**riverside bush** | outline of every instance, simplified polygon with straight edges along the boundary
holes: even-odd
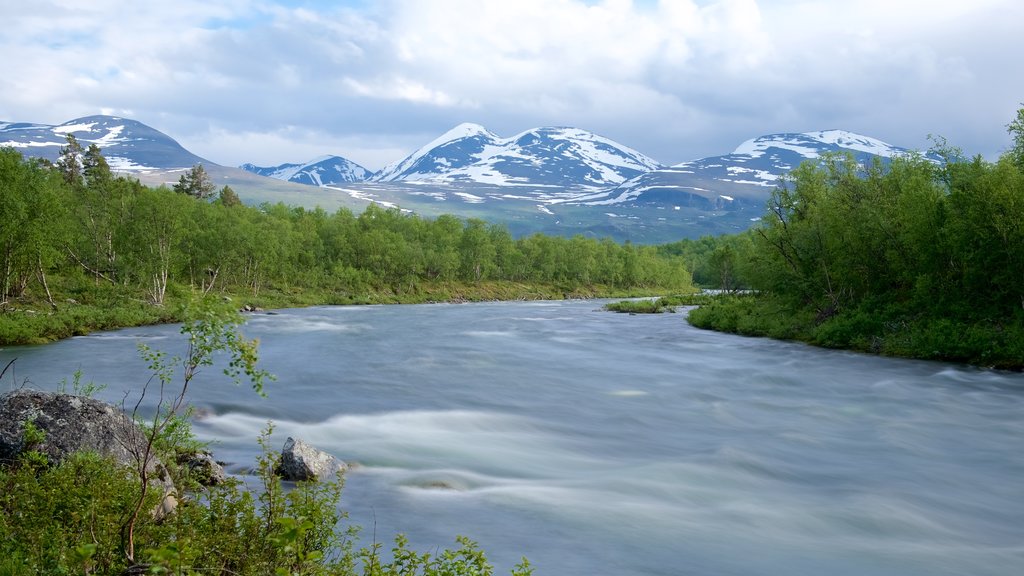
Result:
[[[356,528],[339,525],[346,515],[338,508],[342,486],[340,477],[327,482],[300,482],[286,487],[275,474],[279,457],[268,449],[271,424],[258,440],[263,449],[253,475],[203,487],[190,466],[176,466],[178,454],[202,448],[192,434],[185,396],[195,374],[212,365],[215,353],[230,354],[225,374],[237,383],[245,376],[257,394],[264,395],[263,384],[274,378],[258,367],[257,343],[238,333],[239,315],[208,299],[182,312],[188,353],[174,357],[140,344],[140,353],[159,388],[159,401],[152,415],[142,419],[142,436],[136,445],[125,447],[133,458],[129,466],[92,453],[76,453],[53,465],[32,447],[45,440],[45,432],[30,420],[23,425],[23,452],[13,460],[0,464],[0,574],[88,574],[92,575],[167,574],[397,576],[488,576],[493,572],[484,555],[469,539],[458,539],[458,547],[433,556],[410,551],[404,538],[398,537],[390,559],[384,557],[379,546],[355,549]],[[155,473],[152,457],[167,464],[175,487],[177,506],[167,513],[166,489],[150,481]],[[94,383],[81,384],[81,373],[74,374],[73,389],[86,392],[99,389]],[[527,576],[532,572],[526,560],[512,571],[514,576]],[[137,418],[142,396],[146,394],[146,383],[131,415]],[[181,383],[176,392],[174,382],[180,375]]]
[[[910,154],[864,164],[849,156],[828,156],[801,164],[771,195],[764,217],[746,242],[718,240],[695,248],[728,248],[744,278],[759,295],[755,301],[721,300],[690,313],[690,321],[698,326],[739,333],[797,339],[817,345],[1024,370],[1024,176],[1024,107],[1008,127],[1016,147],[992,163],[940,143],[929,157]]]
[[[224,484],[188,493],[173,515],[161,521],[144,514],[136,528],[136,544],[144,553],[139,565],[130,563],[123,554],[121,528],[138,495],[139,481],[133,471],[94,454],[79,453],[52,467],[25,459],[0,466],[0,558],[0,574],[123,574],[133,566],[153,574],[274,574],[396,576],[400,574],[487,576],[494,573],[485,556],[470,539],[457,538],[458,547],[433,555],[409,550],[407,541],[399,534],[389,559],[379,544],[361,548],[353,546],[358,528],[338,526],[346,515],[337,508],[343,482],[299,482],[288,490],[273,473],[277,457],[265,450],[254,477],[231,478]],[[516,576],[525,576],[533,572],[525,560],[511,572]],[[154,493],[147,498],[146,510],[155,507],[161,495]]]

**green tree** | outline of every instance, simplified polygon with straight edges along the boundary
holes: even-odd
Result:
[[[67,206],[69,200],[64,193],[64,185],[60,177],[35,160],[24,161],[18,152],[8,148],[0,150],[0,276],[0,301],[22,297],[33,279],[38,280],[51,307],[57,308],[47,281],[47,270],[59,262],[63,252],[63,245],[69,229]]]
[[[221,205],[229,208],[242,205],[242,201],[234,190],[230,186],[226,185],[220,190],[218,198]]]
[[[465,224],[459,244],[461,275],[463,279],[471,280],[478,282],[488,278],[493,267],[496,252],[487,229],[486,223],[478,219],[470,219]]]
[[[1022,170],[1024,170],[1024,104],[1017,110],[1016,117],[1008,124],[1007,129],[1013,140],[1013,144],[1009,152],[1010,157],[1015,164]]]
[[[182,256],[181,246],[185,237],[185,217],[189,212],[187,199],[163,189],[143,189],[137,199],[137,204],[133,212],[133,217],[126,227],[125,234],[131,238],[129,253],[134,266],[134,273],[154,305],[163,306],[175,266]]]
[[[82,170],[82,159],[83,151],[82,147],[73,134],[69,133],[66,136],[66,145],[60,148],[57,162],[55,166],[61,174],[65,182],[70,185],[77,185],[81,184],[83,179]]]
[[[89,145],[82,158],[83,174],[86,181],[93,185],[99,185],[109,181],[112,177],[112,173],[110,167],[98,146],[94,143]]]
[[[173,189],[177,192],[202,200],[210,199],[215,191],[215,187],[209,175],[201,164],[196,164],[180,177],[178,183],[174,185]]]

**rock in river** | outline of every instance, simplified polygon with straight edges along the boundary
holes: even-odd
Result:
[[[293,481],[321,480],[337,474],[343,473],[346,469],[346,465],[335,457],[312,446],[299,439],[288,437],[281,451],[281,458],[277,473],[285,479]]]

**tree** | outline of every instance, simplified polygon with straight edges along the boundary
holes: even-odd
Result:
[[[86,181],[91,184],[99,184],[108,181],[112,178],[111,170],[100,149],[96,144],[90,144],[83,157],[82,163],[84,176]]]
[[[64,180],[67,184],[74,185],[81,184],[83,180],[81,159],[83,152],[82,146],[71,133],[66,135],[66,145],[60,149],[56,166],[58,170],[62,175]]]
[[[139,412],[151,382],[157,385],[158,403],[137,448],[129,449],[136,463],[140,489],[134,506],[128,515],[122,528],[125,555],[129,561],[136,561],[135,533],[151,483],[150,478],[157,445],[171,441],[170,432],[183,416],[188,389],[193,380],[202,369],[213,366],[215,358],[220,353],[227,353],[231,359],[223,372],[237,384],[244,378],[248,380],[256,393],[264,397],[264,383],[273,379],[272,375],[258,366],[258,341],[246,339],[238,330],[241,320],[237,313],[213,307],[208,303],[200,303],[199,307],[188,312],[188,318],[181,328],[181,333],[187,336],[188,343],[186,355],[168,358],[165,352],[154,350],[143,344],[138,345],[140,353],[152,372],[150,380],[144,385],[132,412],[133,420],[141,419]],[[180,369],[180,383],[175,391],[176,369]]]
[[[216,189],[210,177],[201,164],[196,164],[180,177],[178,183],[174,185],[173,189],[177,192],[188,195],[201,200],[205,200],[211,197]]]
[[[491,270],[494,266],[496,252],[484,221],[475,218],[467,221],[462,233],[459,245],[459,250],[461,266],[461,275],[463,279],[477,282],[489,278]]]
[[[135,267],[134,274],[137,280],[147,285],[147,292],[152,305],[163,306],[171,275],[173,262],[180,257],[179,245],[184,237],[185,217],[190,202],[185,198],[168,192],[164,189],[144,189],[139,196],[131,222],[126,227],[126,232],[132,239],[130,246],[131,259]]]
[[[1024,104],[1022,104],[1022,108],[1018,109],[1015,119],[1007,125],[1008,133],[1013,137],[1013,146],[1009,153],[1012,160],[1018,167],[1024,170]]]
[[[21,297],[34,276],[44,289],[50,306],[56,308],[46,278],[46,270],[59,259],[64,238],[68,229],[66,199],[62,197],[64,186],[57,175],[35,160],[25,162],[19,153],[11,149],[2,149],[0,153],[0,301]]]
[[[241,205],[242,202],[237,194],[230,186],[226,185],[219,191],[219,202],[226,207],[233,207]]]

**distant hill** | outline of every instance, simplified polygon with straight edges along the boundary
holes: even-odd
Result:
[[[389,165],[369,179],[376,182],[417,182],[455,184],[477,184],[501,187],[603,188],[616,185],[638,175],[660,167],[659,163],[634,150],[608,139],[577,128],[551,127],[531,129],[510,138],[501,138],[479,125],[467,123],[458,126],[403,159]]]
[[[200,163],[206,166],[215,164],[190,152],[169,136],[138,121],[113,116],[96,115],[74,119],[59,125],[0,122],[0,147],[12,147],[19,150],[26,156],[45,158],[52,161],[57,159],[60,148],[66,144],[66,134],[72,134],[84,146],[95,144],[100,147],[111,168],[119,172],[134,172],[186,168]]]
[[[318,186],[341,184],[366,180],[371,175],[370,171],[355,163],[339,156],[325,156],[302,164],[288,163],[270,167],[262,167],[247,163],[240,166],[241,169],[263,176],[296,183]]]
[[[328,156],[305,163],[263,167],[244,165],[245,169],[222,166],[187,151],[171,137],[137,121],[109,116],[88,116],[57,125],[0,122],[0,146],[13,146],[26,155],[55,160],[68,132],[85,144],[98,144],[115,172],[127,173],[150,185],[173,185],[187,168],[202,163],[218,187],[229,184],[247,204],[267,202],[332,210],[343,207],[359,212],[369,201],[430,217],[446,213],[504,224],[517,236],[537,232],[559,235],[579,234],[645,243],[665,242],[708,234],[734,233],[748,228],[764,214],[765,202],[781,177],[806,160],[812,160],[828,152],[850,152],[862,163],[876,157],[888,158],[908,151],[869,137],[842,130],[765,135],[746,141],[729,154],[708,157],[666,167],[630,148],[577,128],[536,128],[502,139],[477,124],[462,124],[375,174],[341,157]]]
[[[868,162],[872,157],[890,158],[910,151],[873,138],[841,130],[828,130],[819,132],[771,134],[742,142],[731,154],[703,158],[648,172],[608,190],[574,201],[589,205],[618,205],[628,203],[680,203],[704,205],[709,208],[719,208],[738,201],[751,201],[763,205],[769,194],[779,183],[779,179],[805,161],[818,158],[827,153],[845,152],[851,154],[860,162]]]

